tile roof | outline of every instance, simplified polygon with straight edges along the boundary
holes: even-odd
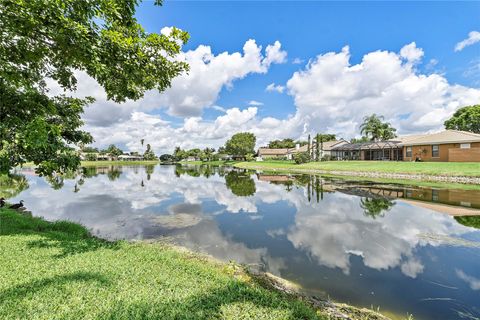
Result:
[[[279,149],[265,148],[259,148],[258,153],[260,156],[263,155],[287,155],[289,150],[290,149],[284,148]]]
[[[480,134],[477,134],[470,132],[454,130],[445,130],[440,132],[429,134],[411,136],[399,137],[400,145],[413,145],[436,144],[461,143],[480,142]]]

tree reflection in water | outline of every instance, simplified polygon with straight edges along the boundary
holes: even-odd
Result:
[[[8,199],[16,196],[20,193],[25,190],[29,187],[28,181],[24,175],[16,174],[11,174],[9,175],[0,175],[0,198]]]
[[[243,172],[231,171],[225,176],[225,180],[227,188],[231,190],[234,195],[241,196],[251,196],[255,194],[256,190],[255,183],[248,172]]]
[[[364,211],[365,216],[371,217],[371,218],[375,219],[378,217],[384,217],[386,212],[390,211],[390,210],[396,203],[386,198],[370,198],[366,197],[361,199],[360,206]]]

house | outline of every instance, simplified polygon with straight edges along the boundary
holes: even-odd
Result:
[[[308,144],[301,146],[298,144],[293,148],[259,148],[257,155],[257,161],[261,161],[265,159],[280,158],[291,160],[296,153],[304,152],[308,152]],[[332,141],[324,142],[320,145],[322,146],[319,154],[320,158],[326,157],[330,157],[332,153],[333,147],[349,143],[344,140],[336,140]],[[310,143],[310,151],[315,159],[316,151],[316,146],[314,143]]]
[[[80,160],[85,161],[110,161],[114,160],[113,157],[110,156],[106,154],[94,153],[86,153],[82,152],[78,155],[80,156]]]
[[[258,150],[257,154],[260,159],[266,159],[287,157],[289,148],[263,148],[263,147]]]
[[[452,130],[446,130],[437,133],[421,135],[409,136],[399,138],[400,142],[399,145],[403,147],[403,157],[404,161],[413,161],[417,160],[426,161],[451,162],[480,162],[480,134],[462,131]]]
[[[385,141],[375,141],[363,143],[348,143],[337,145],[332,148],[332,157],[338,160],[375,160],[398,161],[427,161],[450,162],[480,162],[480,134],[462,131],[452,130],[447,130],[436,133],[405,136]]]
[[[144,156],[136,155],[132,155],[125,154],[123,155],[118,156],[118,160],[123,161],[140,161],[144,160],[143,157]]]

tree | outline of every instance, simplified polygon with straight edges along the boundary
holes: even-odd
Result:
[[[377,116],[376,114],[372,114],[372,115],[364,117],[363,122],[360,126],[361,133],[370,138],[371,141],[386,140],[396,137],[396,128],[391,127],[390,123],[381,121],[385,118],[382,116]]]
[[[75,150],[75,145],[92,143],[91,135],[79,129],[84,125],[81,116],[85,106],[93,102],[92,98],[79,99],[63,95],[53,96],[48,90],[45,79],[50,79],[67,91],[72,92],[76,90],[78,71],[84,72],[97,81],[106,90],[107,98],[121,103],[129,99],[136,100],[142,97],[145,91],[155,89],[162,91],[169,87],[173,78],[188,69],[187,63],[174,58],[180,53],[182,45],[188,40],[189,34],[174,27],[169,35],[146,32],[136,20],[135,11],[138,0],[76,0],[62,1],[40,0],[1,0],[0,5],[0,105],[0,173],[7,173],[12,168],[29,160],[36,164],[38,173],[47,175],[66,171],[77,167],[80,163],[78,154]],[[161,0],[156,0],[155,4],[161,5]]]
[[[319,134],[317,134],[315,140],[315,146],[316,150],[315,151],[315,159],[316,161],[320,161],[320,152],[323,147],[323,137]]]
[[[85,146],[80,150],[84,153],[97,153],[99,152],[98,148],[96,148],[89,146]]]
[[[215,149],[214,148],[210,148],[208,147],[203,150],[204,159],[207,161],[211,161],[214,153],[215,151]]]
[[[245,156],[248,154],[255,154],[254,147],[255,149],[256,138],[253,133],[245,132],[235,134],[226,142],[225,147],[226,152],[231,155]]]
[[[186,151],[181,149],[180,147],[176,147],[174,151],[174,152],[173,156],[175,161],[180,161],[184,159],[188,156]]]
[[[174,156],[169,154],[163,154],[159,157],[160,161],[165,162],[173,162],[174,160]]]
[[[480,105],[475,105],[471,106],[468,106],[458,109],[451,118],[447,120],[444,124],[446,129],[455,130],[467,131],[475,133],[480,134]]]
[[[307,146],[307,152],[309,157],[311,157],[311,137],[309,133],[308,137]]]
[[[350,143],[365,143],[370,141],[371,140],[367,137],[363,136],[360,138],[352,138],[350,141]]]
[[[146,160],[157,160],[157,157],[151,148],[151,145],[149,144],[147,144],[147,148],[143,156],[145,161]]]
[[[111,144],[105,151],[105,153],[113,157],[117,157],[123,154],[123,151],[115,145],[113,144]]]
[[[289,138],[285,138],[287,139],[279,140],[274,140],[269,142],[268,147],[271,148],[275,149],[276,148],[294,148],[296,143],[295,143],[293,139]]]

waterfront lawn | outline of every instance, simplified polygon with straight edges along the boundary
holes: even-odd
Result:
[[[291,296],[267,289],[232,264],[226,265],[166,244],[114,242],[107,242],[90,236],[87,230],[80,225],[68,222],[47,222],[39,218],[32,218],[8,209],[0,208],[0,319],[122,319],[320,319],[325,318],[303,302]]]
[[[243,162],[235,165],[242,168],[279,170],[295,172],[297,170],[341,171],[362,172],[397,173],[434,175],[445,176],[480,176],[480,162],[474,162],[463,163],[455,162],[404,162],[382,161],[335,161],[313,162],[297,165],[290,162],[278,162],[265,161],[261,162]]]

